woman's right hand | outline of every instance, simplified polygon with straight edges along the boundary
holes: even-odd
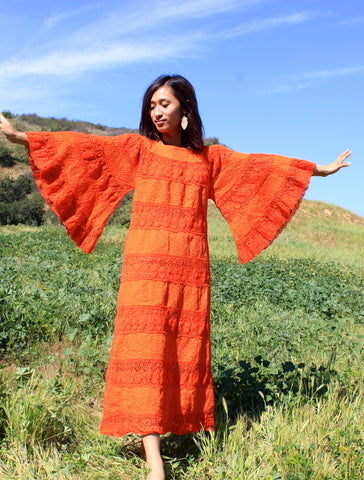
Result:
[[[11,123],[7,120],[1,112],[0,113],[0,130],[6,137],[10,142],[20,144],[27,146],[28,144],[27,137],[25,133],[26,132],[20,132],[13,127]]]

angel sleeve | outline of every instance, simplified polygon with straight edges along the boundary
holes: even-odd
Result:
[[[315,163],[277,155],[261,154],[246,154],[235,152],[223,146],[210,147],[211,152],[209,156],[212,163],[212,175],[210,195],[228,223],[232,232],[241,263],[246,263],[255,257],[272,242],[283,229],[296,211],[307,188],[315,168]]]
[[[142,138],[136,134],[126,134],[115,137],[105,137],[72,132],[27,132],[28,152],[31,166],[38,188],[50,207],[57,215],[65,226],[70,237],[84,252],[91,253],[109,217],[126,194],[134,188],[135,174]]]

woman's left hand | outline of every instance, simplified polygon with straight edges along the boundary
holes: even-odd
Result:
[[[351,150],[347,150],[340,155],[339,155],[337,159],[333,162],[332,163],[325,166],[316,165],[316,166],[315,170],[313,174],[315,176],[321,176],[325,177],[332,174],[337,172],[338,171],[342,168],[347,167],[351,165],[351,162],[347,162],[345,161],[351,154]]]
[[[10,142],[27,146],[28,144],[26,133],[17,131],[2,113],[0,111],[0,132],[2,132]]]

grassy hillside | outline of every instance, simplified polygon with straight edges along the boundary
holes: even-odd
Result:
[[[162,447],[169,479],[295,479],[361,479],[364,466],[363,432],[364,418],[363,386],[364,284],[363,261],[363,219],[336,207],[316,202],[304,201],[295,219],[269,249],[244,267],[238,264],[231,236],[215,207],[211,205],[209,213],[212,266],[212,346],[216,399],[217,432],[213,435],[203,433],[181,437],[167,436],[163,438]],[[139,479],[145,472],[138,438],[131,435],[120,440],[103,437],[98,434],[105,372],[110,346],[125,232],[123,227],[108,226],[91,256],[85,255],[68,240],[62,227],[0,227],[0,304],[2,319],[0,330],[0,474],[3,479]]]

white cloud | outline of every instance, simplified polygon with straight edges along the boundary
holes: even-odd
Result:
[[[259,93],[266,94],[283,93],[285,92],[314,87],[322,83],[323,80],[331,79],[332,78],[348,76],[358,74],[364,72],[364,65],[359,65],[352,67],[342,67],[331,69],[307,72],[303,72],[286,77],[278,86],[261,89]]]
[[[364,65],[360,65],[353,67],[345,67],[328,70],[324,70],[313,72],[308,72],[301,74],[305,78],[312,79],[316,79],[332,77],[344,76],[359,73],[364,71]]]
[[[224,2],[220,0],[189,0],[185,2],[167,1],[160,1],[153,5],[143,14],[135,10],[112,11],[95,21],[70,31],[64,30],[59,38],[53,36],[44,42],[39,42],[38,55],[33,53],[32,57],[21,55],[13,55],[11,59],[0,62],[0,68],[3,79],[13,79],[28,75],[55,75],[63,77],[89,71],[102,70],[112,66],[153,60],[162,61],[173,56],[178,57],[194,51],[196,45],[202,45],[204,34],[194,31],[177,36],[173,21],[183,18],[191,18],[209,16],[226,11],[230,11],[243,5],[249,5],[268,0],[246,0],[242,2],[235,0],[228,0]],[[88,8],[97,8],[96,3],[89,6],[57,13],[46,18],[43,24],[45,33],[71,17],[75,17]],[[27,51],[37,51],[31,48]]]
[[[47,18],[44,22],[43,25],[45,29],[50,29],[54,27],[64,19],[68,17],[67,16],[65,13],[59,13],[61,14],[56,14]]]
[[[341,26],[352,25],[360,24],[364,23],[364,16],[359,16],[357,17],[351,18],[344,20],[341,21],[337,23],[337,26]]]
[[[180,23],[182,21],[187,20],[206,18],[216,15],[246,8],[250,6],[267,2],[268,0],[195,0],[179,1],[173,0],[161,1],[152,2],[143,10],[134,11],[116,10],[94,22],[81,28],[72,35],[68,42],[78,42],[87,43],[91,41],[105,42],[105,40],[117,37],[124,37],[129,34],[139,36],[149,34],[149,32],[154,31],[156,35],[165,36],[169,29],[175,27],[174,22]],[[184,24],[184,33],[186,32],[188,25]]]
[[[245,8],[262,3],[267,0],[208,0],[195,0],[191,1],[182,1],[178,2],[164,1],[159,2],[156,6],[156,16],[160,18],[170,18],[175,17],[179,18],[183,17],[188,18],[207,16],[222,13],[240,8]]]
[[[94,71],[108,68],[117,65],[130,64],[140,62],[148,62],[183,55],[195,45],[199,34],[194,35],[190,35],[184,39],[173,36],[169,37],[168,42],[158,42],[154,41],[137,43],[132,43],[127,41],[105,46],[95,47],[87,49],[77,49],[65,51],[56,50],[45,55],[24,60],[15,60],[4,62],[0,64],[2,80],[20,78],[27,75],[47,75],[65,77],[88,71]]]
[[[82,15],[91,10],[98,8],[102,5],[99,3],[89,4],[75,9],[62,11],[62,12],[52,14],[43,21],[43,26],[46,30],[51,29],[55,27],[60,23],[64,21],[77,16]]]
[[[182,17],[186,19],[206,17],[251,6],[268,0],[203,0],[188,0],[181,2],[160,0],[149,8],[143,16],[135,10],[120,12],[113,11],[96,21],[68,32],[64,31],[59,38],[53,36],[46,41],[39,44],[38,53],[31,56],[13,55],[11,59],[0,62],[1,79],[14,79],[29,75],[66,77],[89,71],[104,70],[117,65],[134,64],[138,62],[156,61],[160,62],[172,57],[176,58],[194,54],[214,41],[258,32],[287,25],[295,25],[310,20],[317,14],[313,12],[301,12],[289,15],[252,20],[237,27],[212,34],[208,32],[209,25],[207,21],[200,31],[186,29],[182,34],[177,34],[181,27],[173,23],[174,19],[179,22]],[[47,18],[44,23],[44,29],[50,29],[66,19],[79,14],[86,9],[96,8],[99,4],[95,3],[88,6],[56,14]],[[28,51],[37,51],[29,48]]]
[[[244,23],[236,27],[219,32],[217,36],[221,38],[228,38],[257,33],[279,27],[296,25],[310,20],[316,17],[318,13],[305,11],[303,12],[295,13],[290,15],[282,16],[277,16],[268,18],[254,19]]]

